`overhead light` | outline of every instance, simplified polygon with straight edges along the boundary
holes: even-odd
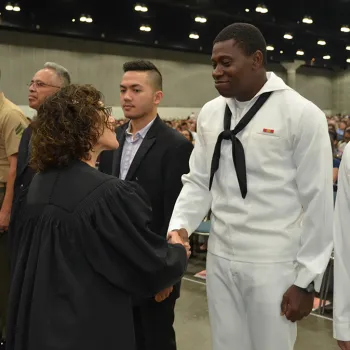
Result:
[[[274,47],[270,45],[269,45],[265,48],[269,51],[274,51]]]
[[[349,33],[350,32],[350,28],[347,26],[342,26],[340,30],[345,33]]]
[[[320,40],[316,43],[319,45],[324,46],[326,45],[326,41],[322,40]]]
[[[151,27],[147,25],[143,25],[140,27],[140,31],[149,32],[151,31]]]
[[[285,52],[282,50],[280,50],[280,54],[283,54]]]
[[[195,22],[202,23],[206,23],[207,21],[208,20],[204,17],[198,16],[195,18]]]
[[[143,5],[138,4],[136,5],[135,5],[134,9],[136,10],[134,11],[143,12],[147,12],[148,10],[148,8],[147,7]]]
[[[348,63],[350,63],[350,58],[349,58],[345,61]]]
[[[324,61],[325,60],[327,60],[331,59],[331,56],[330,55],[327,55],[323,56]]]
[[[195,39],[195,40],[199,39],[199,35],[196,33],[190,33],[189,36],[190,39]]]
[[[313,22],[312,18],[308,16],[305,16],[302,21],[303,23],[308,24],[312,24]]]
[[[268,10],[266,6],[264,5],[258,5],[256,8],[256,12],[264,14],[268,12]]]
[[[13,11],[13,7],[11,3],[8,3],[5,7],[6,10],[9,11]]]
[[[350,46],[346,46],[346,50],[350,51]]]
[[[81,15],[80,20],[80,22],[92,23],[93,21],[93,20],[90,15],[83,15],[85,14]],[[75,22],[75,19],[71,20],[74,22]]]
[[[249,12],[251,11],[247,8],[246,7],[245,12],[249,13],[247,12]]]
[[[72,21],[73,22],[77,21],[73,18]]]
[[[304,55],[304,51],[303,50],[299,50],[295,53],[299,56],[303,56]]]
[[[19,5],[17,4],[12,5],[10,2],[6,4],[5,8],[7,11],[11,11],[20,12],[20,10],[21,10]]]
[[[294,38],[293,37],[290,33],[286,33],[284,36],[284,39],[290,40]]]

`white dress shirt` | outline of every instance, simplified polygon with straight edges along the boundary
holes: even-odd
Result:
[[[221,96],[207,103],[200,112],[197,123],[197,140],[190,161],[190,173],[183,176],[183,188],[174,208],[169,230],[184,228],[191,234],[198,226],[210,208],[212,209],[211,228],[208,249],[211,253],[230,260],[255,263],[273,263],[296,261],[298,266],[298,274],[295,284],[301,287],[306,287],[316,279],[316,289],[319,289],[322,275],[330,258],[332,247],[333,192],[332,187],[332,157],[326,117],[322,111],[287,85],[273,73],[267,73],[268,80],[261,90],[244,108],[242,113],[237,113],[237,107],[233,99],[226,99]],[[273,91],[271,96],[243,131],[237,135],[244,147],[246,160],[248,193],[245,199],[242,198],[232,158],[232,143],[228,140],[223,140],[219,168],[214,177],[212,191],[208,191],[211,163],[213,154],[218,135],[223,129],[223,122],[226,102],[232,111],[232,129],[262,93],[268,91]]]

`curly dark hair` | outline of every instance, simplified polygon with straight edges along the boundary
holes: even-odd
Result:
[[[38,171],[43,171],[55,168],[62,168],[77,160],[90,160],[91,156],[90,152],[96,144],[99,138],[103,134],[105,128],[114,128],[109,122],[109,118],[111,114],[111,109],[104,106],[102,93],[90,85],[82,85],[73,84],[64,87],[52,96],[48,97],[40,107],[37,115],[31,126],[33,130],[31,141],[32,146],[30,166]]]

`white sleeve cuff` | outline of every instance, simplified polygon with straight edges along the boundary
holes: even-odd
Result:
[[[335,321],[333,327],[334,334],[334,338],[341,341],[350,341],[350,323],[340,323]]]
[[[299,271],[295,282],[293,284],[301,288],[307,288],[310,284],[310,283],[314,281],[316,282],[315,279],[318,276],[314,273],[313,273],[306,268],[305,267],[301,267]],[[315,287],[316,291],[319,291],[320,287],[320,285],[319,283],[315,283]]]
[[[168,230],[168,232],[175,230],[185,229],[187,231],[188,235],[189,238],[193,232],[191,232],[191,230],[187,224],[180,222],[174,221],[170,223]]]

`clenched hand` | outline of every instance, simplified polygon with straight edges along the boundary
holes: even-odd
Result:
[[[294,322],[298,321],[309,315],[311,312],[313,307],[314,293],[309,293],[303,290],[297,286],[293,285],[287,290],[283,296],[281,307],[281,315],[286,317],[289,321]]]
[[[10,214],[5,212],[0,211],[0,233],[4,231],[8,230],[8,228],[10,220]]]
[[[168,287],[170,288],[167,288],[158,293],[155,297],[155,299],[157,302],[161,302],[168,298],[172,292],[173,291],[173,287]]]
[[[178,231],[172,231],[168,233],[167,238],[169,243],[174,244],[182,244],[186,250],[187,254],[188,259],[189,258],[191,254],[190,245],[188,239],[186,240],[185,241],[181,235],[180,235]]]

